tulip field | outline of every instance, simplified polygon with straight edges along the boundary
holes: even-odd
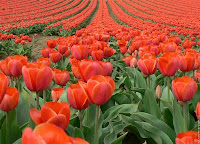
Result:
[[[6,0],[0,0],[0,144],[200,144],[200,12],[200,1],[196,0],[104,0]]]

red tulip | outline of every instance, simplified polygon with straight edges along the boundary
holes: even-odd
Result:
[[[115,83],[113,79],[111,77],[107,76],[105,77],[101,75],[97,75],[92,77],[87,81],[87,92],[89,101],[94,104],[98,105],[102,105],[106,103],[111,97],[115,89]]]
[[[136,58],[132,58],[130,62],[130,67],[132,67],[136,68],[137,66],[137,59]]]
[[[39,58],[39,60],[38,58],[36,62],[39,63],[41,63],[45,65],[50,67],[51,66],[51,62],[49,58]]]
[[[128,42],[124,40],[118,40],[117,43],[118,46],[121,47],[125,47],[126,46]]]
[[[57,40],[54,40],[50,39],[45,42],[47,42],[47,46],[50,48],[55,48],[57,44]]]
[[[172,88],[174,95],[175,96],[177,100],[182,101],[190,101],[192,99],[196,92],[198,87],[195,81],[193,81],[195,80],[187,76],[183,76],[185,77],[180,77],[173,80],[172,83]]]
[[[144,56],[138,60],[138,66],[140,70],[141,70],[144,75],[150,75],[154,74],[157,68],[157,61],[155,56]]]
[[[195,55],[192,54],[192,53],[188,53],[185,55],[182,54],[178,55],[179,65],[180,70],[185,72],[186,71],[191,71],[192,70],[195,63]]]
[[[81,110],[82,109],[86,109],[89,105],[88,97],[86,92],[85,91],[85,90],[87,86],[84,82],[79,82],[76,84],[72,84],[68,87],[67,92],[68,99],[71,106],[75,109]]]
[[[11,72],[9,71],[8,66],[9,59],[6,58],[5,60],[1,60],[0,63],[0,68],[3,73],[7,76],[11,76]]]
[[[52,61],[52,62],[56,63],[59,62],[62,58],[62,54],[57,51],[54,51],[50,52],[49,56]]]
[[[74,45],[71,49],[72,57],[73,55],[76,59],[80,60],[85,59],[88,57],[88,46],[84,45]]]
[[[20,55],[16,55],[14,56],[10,56],[6,58],[7,60],[7,67],[9,71],[12,76],[21,76],[22,74],[22,67],[27,64],[28,60],[29,59],[25,56]]]
[[[23,66],[22,70],[22,74],[26,85],[29,90],[32,91],[42,91],[48,87],[53,77],[53,74],[51,68],[45,65],[37,63],[30,63],[25,66]]]
[[[100,62],[96,61],[88,60],[81,60],[78,65],[78,67],[79,73],[81,77],[85,82],[91,78],[92,76],[96,75],[100,75],[104,74],[104,70],[101,65]]]
[[[175,42],[169,42],[165,43],[161,43],[160,46],[162,53],[171,52],[176,52],[178,48]]]
[[[124,54],[128,51],[127,50],[126,46],[122,46],[124,47],[120,47],[120,51],[123,55]]]
[[[41,124],[35,127],[34,131],[30,128],[29,127],[24,130],[22,137],[22,144],[69,144],[90,144],[84,140],[80,138],[72,138],[65,133],[62,129],[52,124],[48,123],[43,123],[45,124]]]
[[[48,47],[41,50],[42,57],[43,56],[45,58],[49,58],[49,54],[54,51],[54,50]]]
[[[111,62],[101,62],[101,64],[104,70],[104,72],[103,76],[107,76],[111,75],[113,68],[113,67]]]
[[[184,40],[184,43],[183,41],[182,45],[185,49],[190,48],[193,46],[192,41],[188,40]]]
[[[163,74],[161,75],[168,76],[173,76],[177,71],[179,67],[178,60],[176,57],[177,56],[173,53],[164,53],[164,55],[163,53],[159,59],[158,57],[158,67],[160,71]]]
[[[62,71],[55,71],[53,77],[53,78],[56,83],[57,84],[62,86],[66,85],[67,81],[68,83],[69,77],[69,72],[64,70]]]
[[[182,132],[178,134],[175,140],[176,144],[198,144],[199,142],[198,136],[200,133],[198,132],[192,131],[188,131],[186,132]]]
[[[199,77],[200,79],[200,71],[196,71],[194,74],[194,77],[197,82],[199,82],[200,81]]]
[[[8,87],[8,88],[5,95],[4,96],[4,97],[0,104],[0,109],[7,112],[12,110],[15,109],[16,105],[17,106],[19,99],[19,93],[17,89],[16,88]]]
[[[130,61],[134,58],[136,57],[133,56],[128,56],[124,57],[121,59],[125,61],[126,65],[130,66]]]
[[[62,54],[65,54],[67,50],[67,46],[65,45],[58,45],[58,47],[57,47],[59,52]]]
[[[198,102],[196,108],[196,115],[199,121],[200,121],[200,102]]]
[[[52,98],[54,101],[58,101],[60,98],[62,94],[65,90],[64,88],[53,88],[51,94]]]
[[[117,51],[109,47],[105,47],[104,50],[104,57],[110,57]]]
[[[51,123],[63,129],[64,130],[66,129],[69,122],[70,114],[70,108],[68,104],[69,103],[64,102],[58,103],[60,102],[46,102],[42,107],[40,111],[39,111],[36,109],[35,108],[30,110],[30,113],[29,111],[32,120],[33,120],[36,125],[38,125],[42,123]]]
[[[3,100],[4,96],[6,93],[8,87],[9,81],[7,77],[7,76],[2,73],[0,73],[0,104],[2,100]]]
[[[92,51],[91,55],[93,60],[95,60],[102,61],[104,57],[103,51],[101,50],[95,50],[97,51]]]

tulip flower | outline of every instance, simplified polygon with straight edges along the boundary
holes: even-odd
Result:
[[[88,55],[88,46],[84,45],[74,45],[71,49],[72,56],[73,56],[77,59],[79,60],[86,59]]]
[[[200,102],[198,102],[196,108],[196,115],[199,121],[200,121]]]
[[[130,66],[130,61],[134,58],[136,57],[133,56],[125,56],[127,57],[123,57],[122,59],[126,64],[126,65]]]
[[[188,132],[182,132],[178,134],[175,140],[176,144],[198,144],[199,142],[198,135],[200,135],[200,132],[190,131],[186,131]]]
[[[178,48],[175,42],[168,42],[166,43],[162,43],[160,44],[160,48],[162,53],[171,52],[176,52]]]
[[[62,54],[57,51],[51,51],[49,55],[50,58],[52,62],[56,63],[60,61],[62,58]]]
[[[192,70],[195,63],[195,55],[192,54],[192,53],[188,53],[185,55],[182,54],[178,55],[179,65],[180,70],[184,72],[189,71],[191,71]]]
[[[41,91],[45,90],[50,84],[51,81],[53,77],[53,73],[50,67],[47,66],[43,64],[39,63],[30,63],[25,66],[23,66],[22,70],[22,74],[26,85],[29,90],[32,91],[36,91],[36,95],[37,95],[36,99],[37,105],[37,109],[39,109],[39,97],[38,92]],[[44,95],[44,102],[46,98],[45,92]]]
[[[51,68],[43,64],[35,63],[30,63],[28,64],[22,68],[22,73],[25,83],[27,87],[30,91],[34,91],[39,92],[37,91],[42,91],[48,87],[53,77],[53,74]]]
[[[49,58],[49,54],[54,51],[54,50],[48,47],[41,50],[42,57],[43,56],[45,58]]]
[[[0,73],[0,104],[3,99],[6,93],[8,87],[9,81],[7,77],[7,76],[2,73]]]
[[[103,76],[107,76],[111,75],[113,68],[113,67],[111,62],[101,62],[101,64],[104,70],[104,72]]]
[[[177,78],[172,81],[172,89],[175,96],[177,100],[182,101],[190,101],[192,99],[196,92],[198,87],[197,86],[196,82],[191,78],[187,76],[185,76],[183,77]]]
[[[46,41],[48,47],[51,48],[55,48],[57,44],[57,40],[54,40],[50,39]]]
[[[25,56],[20,55],[16,55],[14,56],[10,56],[6,58],[8,63],[7,64],[8,69],[10,72],[12,76],[21,76],[22,74],[22,67],[27,64],[28,60],[29,59]]]
[[[194,74],[194,77],[197,82],[199,82],[200,78],[199,80],[200,76],[200,71],[196,71]]]
[[[93,60],[95,60],[102,61],[104,57],[103,51],[101,50],[95,50],[97,51],[92,51],[91,55]]]
[[[128,51],[127,50],[126,46],[122,46],[121,48],[120,46],[120,51],[123,55],[124,54]]]
[[[79,82],[76,84],[72,84],[68,87],[67,92],[68,99],[71,106],[75,109],[81,110],[82,109],[86,109],[89,105],[88,97],[86,91],[85,92],[86,86],[87,85],[83,83],[85,82]]]
[[[97,105],[102,105],[106,103],[111,97],[115,89],[115,85],[114,81],[111,77],[107,76],[105,77],[101,75],[95,75],[97,76],[92,76],[87,82],[87,91],[88,97],[90,102]]]
[[[92,76],[87,82],[87,87],[86,91],[88,96],[89,101],[94,104],[96,104],[96,110],[95,125],[94,142],[96,144],[97,144],[98,138],[98,123],[99,109],[100,109],[99,105],[102,105],[106,103],[111,97],[115,89],[115,83],[113,79],[111,77],[107,76],[105,77],[101,75],[94,75],[96,76]]]
[[[65,90],[64,88],[53,88],[51,92],[52,99],[55,101],[58,101],[60,98],[62,94]]]
[[[162,56],[158,58],[158,67],[162,75],[167,76],[171,76],[175,75],[175,74],[177,71],[179,67],[178,60],[176,57],[177,56],[173,53],[165,53],[161,55]]]
[[[66,45],[58,45],[58,50],[61,54],[65,54],[67,50],[68,49]]]
[[[190,101],[192,99],[196,92],[198,87],[195,81],[191,78],[187,76],[182,77],[178,78],[177,78],[172,81],[172,90],[177,100],[182,101],[183,101],[183,107],[184,123],[184,130],[187,131],[187,114],[188,116],[187,111],[187,101]]]
[[[184,40],[184,43],[183,41],[182,45],[185,49],[190,48],[193,46],[192,43],[192,41],[188,40]]]
[[[34,131],[30,128],[29,127],[24,130],[22,137],[22,144],[69,144],[67,143],[74,144],[89,144],[88,142],[80,138],[73,138],[69,136],[65,133],[65,131],[58,127],[52,124],[48,123],[43,123],[45,124],[41,124],[35,127]]]
[[[110,57],[117,51],[109,47],[105,47],[104,50],[104,57]]]
[[[58,103],[60,102],[47,102],[42,106],[41,111],[39,111],[36,109],[35,108],[30,110],[30,116],[32,120],[33,120],[36,125],[38,125],[42,123],[51,123],[63,129],[64,130],[66,129],[69,122],[70,116],[70,108],[68,104],[69,103],[64,102]]]
[[[157,68],[157,61],[155,56],[144,56],[138,60],[138,66],[140,70],[141,70],[143,74],[147,75],[151,75],[154,74]]]
[[[15,109],[16,105],[17,106],[19,99],[19,93],[17,89],[16,88],[8,87],[8,88],[5,95],[4,96],[4,97],[0,104],[0,109],[6,112],[8,112],[14,109]]]
[[[4,59],[6,60],[1,60],[0,63],[0,68],[3,73],[7,76],[11,76],[11,72],[9,71],[8,66],[9,59]]]
[[[69,72],[64,70],[63,71],[59,70],[55,71],[54,70],[53,79],[56,83],[57,84],[62,86],[66,85],[67,81],[68,83],[69,77]]]
[[[78,63],[78,67],[79,73],[81,77],[85,82],[91,78],[92,76],[96,75],[100,75],[104,74],[104,70],[100,63],[101,62],[89,60],[80,60],[82,61]]]
[[[51,66],[51,62],[49,58],[39,58],[39,60],[38,58],[36,62],[39,63],[41,63],[45,65],[50,67]]]

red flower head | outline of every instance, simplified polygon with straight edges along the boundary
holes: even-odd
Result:
[[[173,80],[172,83],[172,88],[174,95],[175,96],[177,100],[182,101],[190,101],[192,99],[196,92],[198,87],[195,81],[193,81],[195,80],[187,76],[183,76],[185,77],[180,77]]]
[[[12,110],[15,109],[16,105],[17,106],[19,99],[19,93],[17,89],[16,88],[8,87],[8,88],[5,95],[4,96],[4,97],[0,104],[0,109],[7,112]]]
[[[94,104],[98,105],[102,105],[106,103],[111,97],[115,89],[115,83],[113,79],[111,77],[107,76],[105,77],[101,75],[97,75],[92,77],[87,81],[87,92],[89,101]]]
[[[88,97],[86,92],[85,90],[87,86],[87,84],[83,82],[80,81],[76,84],[72,84],[68,87],[67,92],[68,99],[71,106],[75,109],[81,110],[82,109],[86,109],[89,105]]]
[[[45,65],[38,63],[30,63],[25,66],[23,66],[22,70],[22,74],[26,85],[29,90],[32,91],[42,91],[48,87],[53,77],[53,74],[51,68]]]
[[[65,90],[64,88],[53,88],[51,94],[52,98],[54,101],[58,101],[60,98],[62,94]]]
[[[50,48],[55,48],[57,44],[57,40],[54,40],[50,39],[45,42],[47,42],[47,46]]]
[[[35,108],[30,110],[30,113],[29,111],[32,120],[33,120],[36,125],[38,125],[42,123],[51,123],[63,129],[64,130],[66,129],[69,122],[70,116],[70,108],[68,104],[69,103],[64,102],[58,103],[60,102],[46,102],[42,107],[40,111],[39,111],[36,109]]]

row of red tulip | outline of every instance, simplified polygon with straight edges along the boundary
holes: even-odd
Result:
[[[35,24],[39,24],[50,23],[48,22],[59,20],[73,14],[77,12],[87,4],[88,0],[80,1],[81,0],[76,0],[71,3],[67,5],[61,9],[55,9],[55,10],[60,12],[56,12],[56,15],[50,15],[50,17],[46,17],[46,16],[37,13],[38,14],[34,14],[35,17],[33,18],[37,18],[38,17],[40,19],[32,19],[24,17],[20,17],[20,19],[19,20],[15,20],[11,23],[7,24],[9,22],[11,22],[11,19],[10,19],[6,21],[5,20],[5,24],[2,24],[0,29],[6,30],[10,30],[8,29],[13,28],[24,27],[24,28],[35,25]],[[20,20],[20,21],[23,20],[22,22],[17,22],[17,23],[15,22]],[[49,14],[49,11],[47,11],[47,14]]]
[[[57,22],[53,24],[47,26],[46,29],[48,29],[50,27],[56,27],[60,25],[63,25],[63,30],[71,30],[69,29],[74,28],[82,23],[93,11],[96,8],[97,4],[97,0],[95,0],[91,2],[87,7],[87,8],[82,11],[78,14],[68,19],[65,19]]]
[[[162,23],[171,25],[188,27],[192,26],[193,29],[198,27],[197,22],[198,24],[198,8],[194,9],[191,9],[191,12],[187,12],[189,11],[184,9],[178,9],[178,10],[170,8],[170,10],[168,7],[164,6],[159,3],[160,7],[156,6],[156,3],[151,3],[148,5],[144,5],[148,7],[145,7],[141,6],[134,3],[129,0],[125,0],[124,2],[122,1],[118,1],[119,4],[127,8],[127,10],[133,14],[142,18],[146,18],[154,21],[157,23],[163,24]],[[139,8],[144,12],[137,11],[133,8],[131,7],[133,6],[137,8],[137,9]],[[154,11],[149,10],[149,11],[146,11],[146,8],[153,9]],[[139,3],[145,4],[144,3],[144,2],[136,1]],[[147,12],[149,13],[147,14],[146,12]],[[179,18],[180,16],[181,18],[181,19]],[[155,6],[152,6],[153,5]],[[183,11],[180,11],[181,10]]]
[[[125,23],[137,28],[142,29],[140,30],[148,29],[149,31],[153,31],[157,30],[158,31],[162,30],[163,33],[168,33],[168,31],[175,31],[180,33],[178,34],[199,34],[198,29],[198,27],[194,27],[196,28],[196,30],[183,28],[181,27],[175,28],[177,27],[172,27],[169,25],[163,25],[163,21],[160,22],[161,24],[150,21],[148,21],[152,19],[149,19],[143,20],[136,18],[135,18],[132,16],[131,16],[122,10],[118,5],[119,3],[121,4],[119,0],[119,2],[113,1],[109,1],[109,5],[110,5],[114,13],[119,19]],[[124,8],[126,7],[130,7],[130,8],[127,10],[131,12],[131,8],[133,12],[136,10],[125,4],[124,5],[122,4]],[[128,16],[128,20],[126,19]],[[143,25],[140,24],[143,23]]]

